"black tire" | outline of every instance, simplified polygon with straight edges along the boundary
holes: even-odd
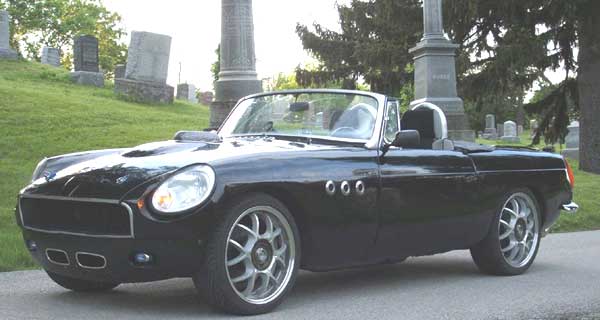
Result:
[[[203,269],[192,278],[200,296],[212,306],[224,312],[239,315],[255,315],[270,312],[280,304],[293,286],[299,269],[301,248],[299,232],[293,217],[285,205],[273,197],[260,193],[253,193],[233,201],[231,206],[224,211],[224,215],[216,225],[212,235],[207,244]],[[274,300],[261,304],[253,304],[242,299],[233,288],[229,281],[225,262],[226,256],[226,245],[230,231],[234,224],[245,211],[256,206],[266,206],[274,208],[283,214],[293,234],[295,245],[295,257],[289,281]]]
[[[63,276],[49,271],[46,271],[49,277],[56,283],[66,289],[78,292],[102,292],[109,291],[119,286],[119,283],[98,282],[79,279],[72,278]]]
[[[527,271],[535,259],[539,248],[541,237],[541,215],[539,203],[531,191],[525,188],[513,189],[504,196],[498,206],[493,220],[487,235],[482,241],[470,249],[471,255],[479,270],[485,273],[493,275],[508,276],[519,275]],[[519,193],[524,194],[530,197],[536,210],[538,224],[536,225],[538,235],[533,254],[527,263],[519,267],[515,267],[507,262],[501,250],[501,241],[499,238],[499,227],[501,215],[504,206],[511,197]]]

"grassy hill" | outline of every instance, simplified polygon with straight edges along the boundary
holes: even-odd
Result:
[[[36,165],[43,157],[78,151],[132,146],[146,142],[170,139],[177,130],[197,130],[207,127],[209,112],[207,106],[193,105],[178,101],[173,105],[157,105],[153,106],[129,103],[114,99],[111,87],[101,89],[70,84],[68,71],[34,63],[0,60],[0,271],[28,268],[35,266],[23,246],[21,237],[16,226],[13,212],[18,191],[27,184]]]
[[[207,127],[209,112],[207,107],[178,102],[173,105],[160,105],[152,106],[128,103],[115,99],[111,87],[103,89],[77,86],[70,83],[67,71],[33,63],[4,61],[0,60],[0,271],[18,270],[35,267],[24,247],[13,213],[18,191],[28,183],[35,166],[42,157],[80,151],[107,148],[132,146],[146,142],[169,139],[176,131],[186,129],[193,130]],[[600,176],[579,172],[574,164],[577,183],[576,190],[576,201],[582,206],[578,216],[562,216],[554,231],[567,231],[593,229],[600,229]]]

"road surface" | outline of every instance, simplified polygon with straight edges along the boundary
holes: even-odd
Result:
[[[478,272],[467,251],[460,251],[434,256],[409,259],[402,264],[373,267],[326,273],[301,272],[293,291],[278,309],[257,319],[465,319],[600,319],[600,231],[550,235],[543,239],[539,255],[531,269],[525,275],[513,277],[497,277],[484,275]],[[197,298],[190,279],[177,279],[145,284],[122,285],[113,292],[102,294],[85,294],[70,292],[58,287],[41,271],[0,273],[0,319],[205,319],[230,317],[214,311]]]

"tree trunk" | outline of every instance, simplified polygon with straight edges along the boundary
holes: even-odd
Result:
[[[600,1],[588,1],[588,10],[583,10],[580,21],[579,32],[578,76],[577,80],[579,93],[580,119],[580,169],[586,171],[600,174],[600,31],[600,19],[598,19],[597,14],[600,10]]]

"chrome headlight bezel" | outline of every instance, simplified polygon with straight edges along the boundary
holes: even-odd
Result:
[[[181,169],[172,174],[159,184],[152,193],[149,198],[153,211],[163,216],[167,216],[174,217],[179,216],[203,205],[210,197],[214,190],[216,182],[216,176],[214,170],[209,165],[201,164],[195,164]],[[177,186],[177,184],[193,183],[189,179],[198,179],[195,186]],[[163,203],[166,196],[169,199],[170,203],[167,209]],[[187,196],[195,196],[191,202]]]

